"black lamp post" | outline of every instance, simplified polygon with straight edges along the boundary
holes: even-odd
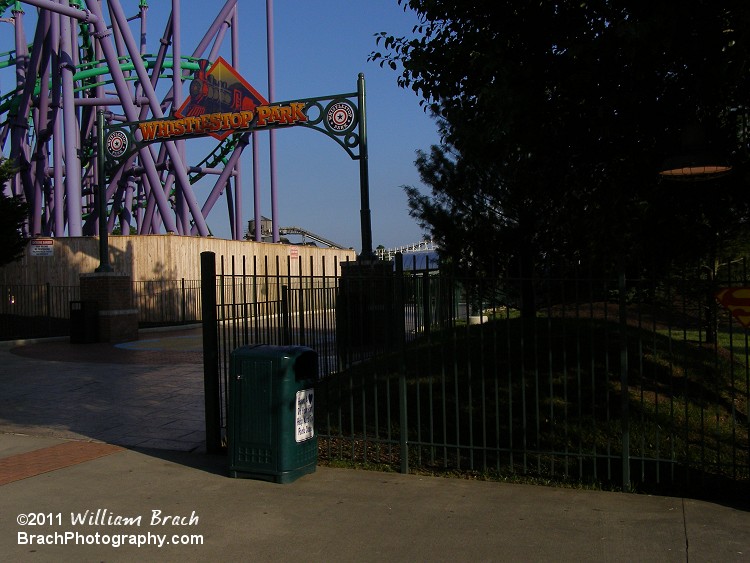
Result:
[[[676,156],[665,159],[658,174],[666,179],[688,182],[698,182],[712,180],[732,172],[732,166],[725,159],[711,151],[705,136],[704,128],[697,124],[687,125],[683,133],[681,147],[682,153]],[[715,272],[713,265],[707,268],[708,288],[706,313],[707,341],[716,344],[715,324],[717,319],[716,312],[716,302],[714,298],[713,287]],[[716,250],[712,244],[712,260],[715,260]]]

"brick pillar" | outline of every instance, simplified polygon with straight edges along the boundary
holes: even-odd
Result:
[[[138,311],[133,305],[132,283],[130,276],[113,272],[81,274],[80,278],[80,295],[81,301],[92,301],[97,303],[98,311],[98,341],[115,343],[138,340]]]

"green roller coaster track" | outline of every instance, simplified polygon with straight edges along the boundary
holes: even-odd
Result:
[[[87,92],[101,86],[112,84],[113,80],[99,80],[99,77],[109,75],[109,68],[106,61],[94,58],[94,43],[88,26],[82,22],[79,26],[80,34],[80,59],[86,61],[76,66],[73,81],[83,84],[73,91],[77,94]],[[240,135],[233,135],[223,141],[198,164],[199,168],[213,168],[220,164],[226,164],[228,156],[237,145]],[[0,96],[0,115],[5,115],[5,119],[0,122],[2,126],[7,125],[7,120],[16,115],[20,98],[15,90]],[[120,68],[126,76],[126,80],[131,81],[138,80],[135,76],[127,74],[135,70],[135,66],[130,57],[122,56],[120,60]],[[192,72],[199,70],[199,58],[183,56],[180,62],[180,70]],[[16,65],[16,50],[0,53],[0,69],[7,68]],[[4,14],[13,5],[15,10],[22,10],[19,0],[0,0],[0,14]],[[152,54],[144,54],[141,59],[147,70],[155,68],[157,56]],[[162,62],[161,69],[166,70],[174,69],[174,62],[171,56],[167,55]],[[190,184],[194,184],[204,177],[204,173],[197,172],[189,175]],[[33,95],[38,96],[41,89],[41,83],[38,77]],[[84,9],[80,0],[71,0],[71,5]],[[163,73],[158,78],[173,79],[173,74]],[[147,0],[140,0],[139,7],[148,7]],[[28,45],[30,50],[34,45]]]
[[[12,5],[14,5],[14,10],[21,10],[20,2],[17,0],[0,0],[0,15],[5,13],[6,10]]]
[[[112,84],[114,80],[98,80],[98,78],[110,74],[109,68],[104,60],[93,60],[77,65],[73,77],[74,81],[84,83],[73,91],[78,94],[90,91],[97,87]],[[237,145],[240,135],[233,135],[223,141],[197,165],[201,168],[207,167],[211,168],[221,164],[226,164],[228,156]],[[17,114],[17,109],[20,98],[16,91],[12,91],[0,97],[0,113],[6,116],[0,125],[5,125],[9,119]],[[194,72],[199,69],[199,58],[181,56],[180,70]],[[0,53],[0,69],[14,66],[17,60],[15,49],[4,53]],[[125,74],[135,70],[135,66],[130,57],[120,57],[120,68]],[[146,69],[153,69],[156,65],[156,55],[150,54],[142,55],[142,61]],[[169,70],[174,68],[174,62],[168,54],[162,63],[162,69]],[[204,173],[197,172],[189,175],[190,183],[194,184],[204,177]],[[38,95],[41,89],[41,83],[38,78],[33,95]],[[160,78],[171,79],[174,73],[160,74]],[[88,52],[93,53],[93,45],[89,48],[85,44],[80,47]],[[138,80],[135,76],[126,76],[126,80],[131,81]],[[90,36],[86,33],[86,36],[90,42]]]

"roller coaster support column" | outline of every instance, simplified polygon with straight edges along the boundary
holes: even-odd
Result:
[[[24,0],[24,3],[30,4],[36,7],[48,10],[80,20],[84,20],[88,23],[95,23],[99,21],[98,17],[90,12],[79,8],[70,6],[49,0]]]
[[[77,122],[75,106],[74,82],[73,75],[75,71],[73,56],[71,35],[72,31],[71,18],[66,16],[62,16],[60,29],[61,47],[60,67],[62,79],[62,109],[64,136],[65,186],[68,220],[68,230],[69,236],[82,236],[81,181],[81,171],[79,163],[79,147],[80,129]]]
[[[267,51],[268,83],[268,100],[272,103],[276,101],[275,94],[275,70],[274,37],[273,0],[266,0],[267,34]],[[275,129],[270,129],[269,134],[270,171],[271,208],[272,224],[272,242],[277,244],[280,240],[279,236],[277,208],[276,157]]]
[[[181,41],[181,13],[180,0],[172,0],[172,52],[174,64],[173,69],[173,82],[172,93],[173,99],[172,103],[174,108],[180,108],[183,102],[182,89],[182,71],[178,64],[181,59],[182,48]],[[177,192],[176,203],[176,211],[179,222],[181,225],[181,232],[187,234],[190,230],[190,221],[189,214],[188,195],[181,189]],[[181,166],[186,162],[185,144],[185,140],[179,140],[175,142],[176,150],[179,155]]]
[[[105,23],[98,18],[95,27],[96,32],[101,39],[99,43],[106,60],[109,65],[116,91],[122,102],[123,111],[129,121],[138,121],[138,110],[131,101],[131,95],[122,72],[117,63],[118,57],[112,45],[106,38],[110,33]],[[161,188],[161,181],[157,172],[154,159],[148,147],[142,147],[139,152],[142,159],[147,178],[151,187],[151,192],[155,198],[167,232],[177,232],[174,219],[171,215],[170,207],[165,195]],[[88,6],[94,11],[97,18],[100,14],[100,8],[96,0],[86,0]],[[146,76],[141,80],[150,86],[150,77]]]
[[[239,160],[235,166],[236,174],[234,177],[234,185],[235,201],[232,236],[233,240],[242,240],[243,234],[242,205],[243,192],[241,163]],[[240,63],[239,24],[238,8],[236,7],[232,15],[231,22],[231,43],[232,65],[235,69],[239,68]],[[227,194],[231,193],[228,188]]]
[[[139,49],[128,26],[127,19],[118,2],[113,0],[109,6],[113,18],[119,27],[127,49],[133,62],[134,68],[143,88],[144,94],[148,99],[154,117],[161,119],[164,115],[149,76],[142,61],[138,60],[139,56]],[[208,236],[209,232],[204,217],[201,213],[194,195],[184,165],[174,141],[165,141],[165,146],[173,165],[173,171],[176,182],[186,201],[193,218],[194,224],[193,229],[201,236]],[[116,59],[108,58],[108,62],[111,66]],[[87,0],[88,4],[93,8],[95,4],[91,4],[92,0]],[[183,234],[188,234],[190,230],[185,230]],[[102,46],[107,42],[102,41]],[[173,13],[173,25],[175,17]],[[159,186],[160,182],[154,185]],[[179,68],[174,71],[179,72]]]

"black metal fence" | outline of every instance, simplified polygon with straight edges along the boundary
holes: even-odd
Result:
[[[10,284],[0,285],[2,296],[0,303],[0,340],[45,337],[49,336],[64,335],[69,333],[69,302],[79,300],[79,286],[56,286],[45,282],[45,284],[30,285]]]
[[[404,270],[400,263],[369,265],[345,263],[304,276],[258,276],[255,267],[223,265],[216,276],[216,358],[206,360],[215,367],[224,405],[229,354],[236,346],[252,343],[307,344],[320,353],[320,380],[316,390],[316,423],[320,458],[410,470],[461,471],[503,478],[512,475],[662,491],[686,487],[735,489],[750,484],[750,364],[748,360],[748,331],[714,299],[717,289],[745,284],[745,268],[735,268],[717,277],[687,273],[653,280],[570,277],[539,279],[458,279],[436,271]]]
[[[0,304],[0,340],[62,336],[70,334],[70,314],[71,302],[77,302],[80,298],[79,286],[58,286],[47,283],[32,285],[8,284],[0,285],[2,300]],[[138,309],[139,326],[170,325],[201,322],[200,280],[180,280],[133,281],[134,307]]]
[[[133,281],[133,297],[135,306],[138,310],[138,318],[140,326],[159,325],[170,325],[196,322],[201,321],[200,280],[187,280],[183,279],[177,280]]]

